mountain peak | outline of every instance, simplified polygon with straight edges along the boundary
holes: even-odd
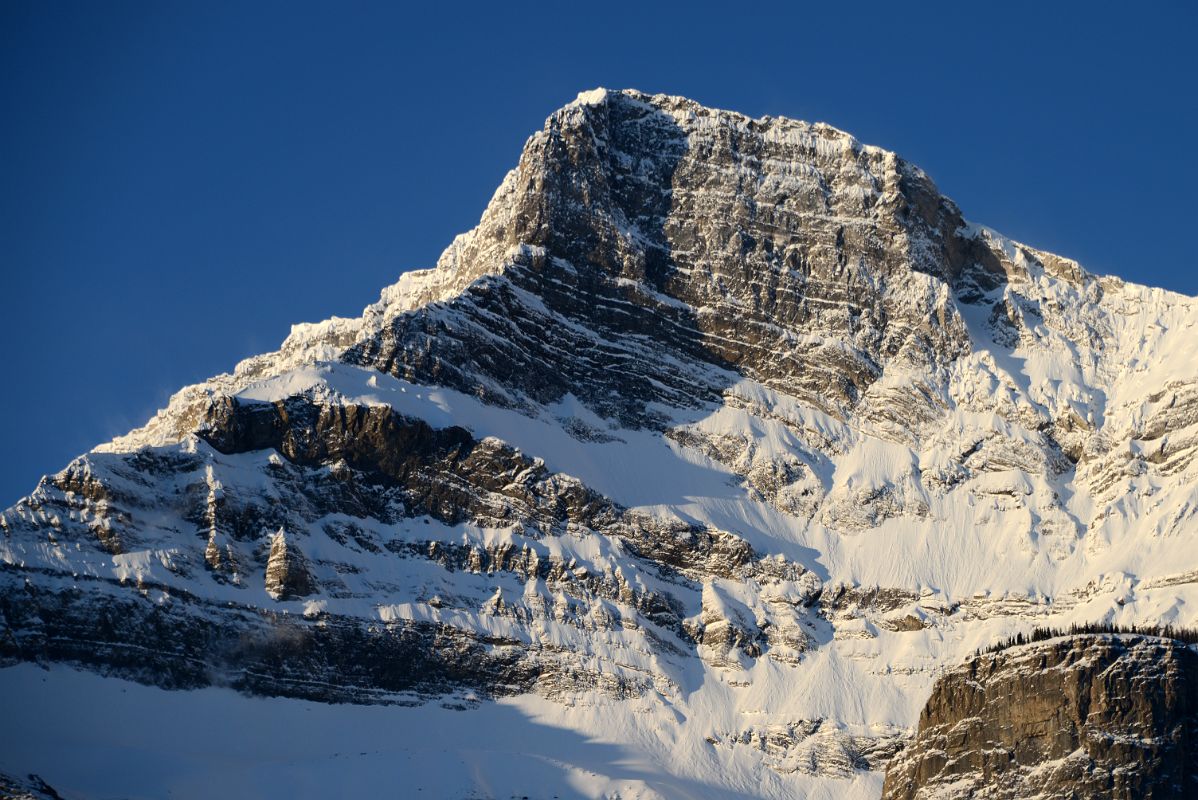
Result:
[[[594,89],[581,91],[577,96],[574,103],[584,105],[591,105],[600,104],[608,100],[609,90],[603,87],[598,87]],[[617,93],[623,94],[623,91]]]
[[[650,403],[686,404],[716,399],[726,372],[745,374],[842,420],[860,412],[908,439],[940,403],[947,387],[920,389],[896,405],[892,387],[908,373],[936,374],[989,339],[989,332],[970,330],[965,319],[980,302],[997,321],[1000,340],[1023,330],[1020,308],[1040,298],[1003,299],[1013,286],[1033,286],[1033,273],[1059,282],[1037,288],[1046,303],[1061,290],[1095,303],[1102,286],[1073,262],[1028,248],[968,222],[922,171],[882,148],[867,146],[831,126],[709,109],[687,98],[599,88],[557,110],[528,141],[473,230],[454,239],[433,269],[407,273],[359,318],[296,326],[278,354],[248,359],[232,375],[209,382],[223,391],[312,360],[348,359],[356,363],[383,363],[407,379],[452,380],[455,387],[506,405],[532,407],[570,394],[630,424],[653,424]],[[601,376],[565,380],[547,363],[521,381],[495,370],[514,355],[504,343],[481,365],[469,351],[411,363],[410,327],[447,303],[472,317],[481,303],[530,325],[591,331],[611,358],[696,363],[680,379],[648,379],[664,365],[649,366],[617,407],[609,400]],[[172,405],[180,407],[116,446],[171,440],[189,427],[210,392],[187,389]],[[429,354],[443,346],[426,338]],[[521,298],[537,298],[536,312]],[[637,342],[655,342],[648,354]]]

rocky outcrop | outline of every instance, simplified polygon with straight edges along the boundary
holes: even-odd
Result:
[[[760,751],[771,768],[781,773],[801,773],[811,775],[834,775],[847,778],[862,770],[875,770],[883,767],[904,744],[904,734],[899,731],[872,731],[867,734],[847,731],[824,719],[815,719],[771,726],[765,729],[752,728],[735,734],[711,738],[712,744],[729,747],[747,747]]]
[[[940,679],[921,714],[917,737],[888,767],[883,797],[887,800],[955,798],[1114,800],[1185,798],[1198,794],[1198,652],[1177,641],[1130,635],[1079,635],[977,656]]]
[[[295,541],[289,541],[284,530],[280,529],[272,538],[269,555],[265,571],[265,586],[267,593],[277,600],[287,600],[305,597],[318,590],[309,571],[307,562]]]
[[[10,775],[0,774],[0,798],[7,800],[61,800],[61,796],[48,784],[38,776],[32,774],[22,778]]]

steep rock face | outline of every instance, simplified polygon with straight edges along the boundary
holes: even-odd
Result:
[[[981,645],[1031,626],[1090,621],[1195,623],[1198,553],[1191,540],[1197,507],[1198,302],[1088,273],[1076,264],[968,223],[919,168],[828,126],[708,109],[684,98],[598,90],[556,111],[531,138],[474,229],[453,241],[434,269],[406,273],[358,318],[297,325],[281,348],[179,393],[145,426],[83,455],[0,515],[0,659],[63,662],[173,688],[223,684],[254,692],[336,701],[406,703],[453,695],[453,705],[527,693],[554,700],[564,727],[620,741],[716,786],[769,796],[877,796],[883,763],[910,734],[935,677]]]
[[[965,351],[969,337],[948,293],[975,247],[954,234],[965,223],[922,172],[881,149],[866,147],[836,129],[785,120],[753,120],[684,101],[627,93],[606,95],[563,109],[532,140],[469,241],[452,253],[452,323],[437,306],[403,317],[352,349],[346,358],[419,382],[432,381],[510,401],[522,397],[553,403],[569,392],[586,399],[601,416],[642,423],[646,401],[688,404],[716,398],[721,368],[748,374],[839,417],[856,405],[893,359],[928,371]],[[472,325],[504,336],[470,336]],[[620,391],[618,401],[608,396],[614,380]],[[678,363],[703,365],[704,369],[677,369]]]
[[[924,798],[1075,798],[1079,800],[1191,797],[1198,791],[1198,652],[1178,642],[1145,637],[1102,635],[1073,637],[982,655],[947,673],[937,683],[921,715],[917,738],[889,765],[883,797],[889,800]]]

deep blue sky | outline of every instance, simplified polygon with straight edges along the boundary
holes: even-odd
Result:
[[[1198,158],[1195,146],[1198,17],[1193,4],[997,3],[721,3],[437,4],[212,2],[7,2],[0,5],[0,294],[5,302],[0,417],[0,509],[77,454],[144,421],[177,387],[231,368],[240,358],[276,347],[293,322],[356,314],[404,269],[430,265],[453,235],[472,226],[529,134],[580,90],[601,85],[686,95],[709,105],[828,122],[921,164],[970,217],[1023,241],[1078,259],[1090,268],[1196,295],[1198,278],[1192,247],[1198,216]]]

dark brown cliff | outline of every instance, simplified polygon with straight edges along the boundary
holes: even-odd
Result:
[[[1075,800],[1195,797],[1198,793],[1198,652],[1175,640],[1122,635],[1073,636],[978,656],[940,678],[922,714],[916,739],[889,766],[883,796],[885,800],[938,798],[1068,798]]]

